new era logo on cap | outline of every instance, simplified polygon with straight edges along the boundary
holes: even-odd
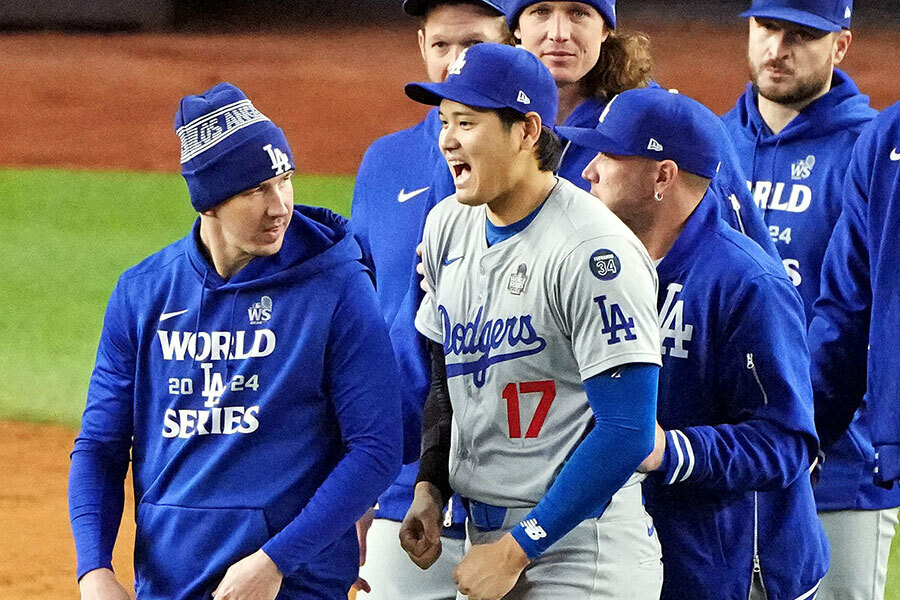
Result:
[[[852,15],[852,13],[851,9],[848,5],[845,10],[844,17],[846,19],[850,19]]]
[[[518,102],[524,104],[530,104],[531,102],[530,98],[526,95],[524,91],[520,90],[518,94],[517,101]]]
[[[647,149],[657,152],[662,152],[664,149],[662,145],[655,139],[651,138],[648,144]]]

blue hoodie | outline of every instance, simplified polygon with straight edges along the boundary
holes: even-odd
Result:
[[[421,296],[414,266],[419,262],[415,250],[421,240],[426,216],[432,207],[455,191],[451,173],[438,145],[441,124],[437,108],[430,110],[425,120],[414,127],[387,135],[375,141],[365,153],[356,178],[350,225],[363,250],[365,260],[375,274],[377,294],[383,318],[389,330],[400,376],[399,392],[402,400],[404,431],[404,463],[400,476],[379,499],[375,517],[402,521],[412,502],[417,473],[423,405],[430,385],[430,359],[423,339],[414,328],[414,316]],[[443,534],[459,539],[465,538],[463,524],[467,515],[457,495],[451,501],[453,527],[447,528]]]
[[[863,416],[870,432],[875,459],[856,475],[867,482],[876,481],[892,485],[900,476],[900,380],[898,374],[896,346],[900,327],[900,180],[900,102],[882,112],[863,132],[855,145],[845,179],[843,211],[828,246],[822,271],[822,292],[814,307],[809,332],[818,427],[824,444],[841,434],[865,393]],[[897,497],[896,485],[890,492],[878,488],[879,492]]]
[[[766,227],[753,205],[752,198],[747,189],[740,183],[743,179],[743,173],[734,150],[723,130],[721,152],[724,159],[719,172],[713,180],[712,186],[723,205],[721,211],[723,219],[734,228],[754,240],[773,257],[777,257],[777,252],[771,241]],[[590,183],[581,176],[585,168],[597,154],[594,150],[575,144],[568,140],[562,138],[563,148],[558,174],[569,181],[585,190],[590,192]],[[607,102],[594,98],[588,98],[578,105],[565,121],[564,126],[593,129],[604,112]],[[650,87],[660,87],[657,83],[651,82]]]
[[[123,273],[109,301],[81,428],[72,455],[69,492],[70,514],[78,557],[78,574],[108,566],[122,508],[123,478],[131,450],[136,510],[135,574],[137,594],[143,600],[207,600],[231,564],[262,548],[285,575],[279,599],[344,598],[358,571],[358,552],[354,522],[397,475],[400,464],[400,404],[395,394],[397,377],[387,333],[379,318],[373,285],[343,219],[324,209],[296,207],[281,250],[273,256],[255,258],[232,278],[224,281],[200,252],[198,219],[191,234]]]
[[[749,177],[748,184],[760,209],[788,273],[801,295],[807,324],[812,317],[811,306],[819,295],[821,266],[827,244],[841,211],[841,191],[852,148],[862,128],[877,114],[849,76],[835,68],[832,87],[829,92],[809,105],[778,134],[773,134],[759,114],[756,89],[750,83],[734,109],[723,117]],[[816,492],[818,510],[877,509],[900,505],[900,492],[891,494],[874,486],[861,474],[871,471],[874,455],[866,422],[858,418],[844,436],[833,447],[825,448],[827,457]]]
[[[688,220],[672,248],[657,266],[663,361],[659,382],[658,421],[666,432],[667,444],[661,468],[643,482],[647,509],[653,518],[663,550],[663,600],[746,600],[753,578],[759,578],[771,599],[811,598],[828,565],[827,540],[818,520],[807,470],[817,450],[807,352],[799,299],[779,263],[722,221],[719,213],[720,201],[711,189]]]

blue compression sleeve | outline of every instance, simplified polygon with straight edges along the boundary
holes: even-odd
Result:
[[[77,552],[77,579],[98,567],[112,569],[112,555],[124,506],[124,482],[129,464],[129,446],[113,442],[104,443],[81,438],[76,441],[71,457],[68,492],[70,519]]]
[[[594,427],[576,449],[541,501],[511,533],[530,559],[534,559],[588,517],[599,514],[616,492],[650,453],[654,447],[659,366],[647,364],[627,364],[604,372],[585,381],[584,385],[594,416]],[[529,521],[528,529],[523,525]]]

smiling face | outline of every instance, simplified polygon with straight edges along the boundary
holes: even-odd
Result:
[[[479,43],[488,42],[503,43],[508,35],[504,18],[488,13],[486,8],[468,4],[456,4],[454,5],[439,5],[430,10],[418,35],[419,46],[429,79],[433,82],[442,82],[447,76],[448,70],[464,49]]]
[[[202,217],[215,232],[211,239],[219,248],[210,248],[211,254],[222,257],[228,266],[243,266],[255,257],[273,255],[281,249],[286,230],[291,220],[293,208],[293,191],[291,179],[293,171],[263,181],[257,186],[231,197],[222,203],[202,213]]]
[[[522,136],[518,130],[524,126],[516,122],[509,128],[504,125],[497,113],[491,110],[477,109],[446,99],[440,103],[440,117],[443,125],[439,140],[441,150],[450,168],[456,188],[456,197],[460,203],[473,206],[505,200],[509,193],[525,175],[529,161],[536,162],[532,151],[522,149]]]
[[[759,17],[750,19],[749,29],[748,60],[752,79],[762,97],[779,104],[790,105],[814,99],[826,92],[830,84],[834,66],[843,59],[850,41],[850,32],[845,30],[837,33],[830,33],[786,21]]]
[[[514,34],[521,42],[523,47],[539,57],[552,74],[558,85],[565,85],[580,81],[596,64],[599,58],[602,44],[610,33],[603,18],[597,10],[590,5],[579,2],[543,1],[528,6],[521,14]]]

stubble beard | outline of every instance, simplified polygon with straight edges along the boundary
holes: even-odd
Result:
[[[772,102],[784,105],[797,104],[814,97],[821,92],[824,87],[828,85],[833,69],[830,59],[825,63],[804,77],[797,76],[795,71],[791,72],[794,78],[794,84],[787,89],[779,89],[775,86],[761,86],[759,80],[760,71],[776,61],[767,61],[759,67],[755,66],[752,60],[748,58],[752,83],[762,97]]]

